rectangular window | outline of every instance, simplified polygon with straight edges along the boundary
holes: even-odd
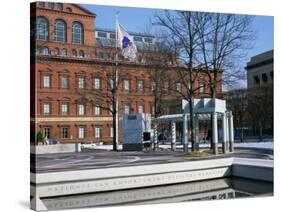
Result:
[[[57,9],[61,11],[63,10],[63,4],[61,3],[57,3]]]
[[[101,128],[97,127],[95,127],[95,138],[100,138],[101,136]]]
[[[79,77],[78,80],[78,88],[80,89],[84,89],[85,87],[85,78],[83,77]]]
[[[138,111],[139,113],[143,113],[144,111],[144,105],[139,105],[138,107]]]
[[[177,91],[181,92],[181,83],[177,83],[176,85],[176,89]]]
[[[78,115],[85,115],[85,106],[83,104],[79,104],[78,107]]]
[[[43,114],[46,115],[50,115],[51,111],[51,104],[49,103],[44,103],[43,106]]]
[[[101,82],[100,78],[94,78],[94,88],[96,89],[100,89],[101,87]]]
[[[68,103],[62,103],[61,106],[61,114],[64,115],[68,115],[68,110],[69,112],[68,107],[69,107]]]
[[[40,1],[39,4],[40,7],[45,7],[45,2]]]
[[[50,9],[54,9],[54,3],[52,2],[48,2],[48,8]]]
[[[51,86],[51,84],[50,75],[44,75],[43,78],[43,87],[46,88],[50,88]]]
[[[153,39],[152,41],[152,38],[144,38],[144,41],[148,43],[152,43]]]
[[[110,33],[110,39],[115,39],[116,38],[116,34],[114,33]]]
[[[134,38],[133,36],[133,40],[136,41],[142,42],[142,37],[135,36]]]
[[[97,33],[98,37],[102,38],[106,38],[107,37],[107,33],[103,32],[99,32]]]
[[[49,140],[50,136],[50,127],[44,127],[43,130],[43,136],[48,138]]]
[[[151,90],[152,92],[156,90],[156,82],[154,80],[151,85]]]
[[[114,87],[114,81],[115,80],[111,79],[109,81],[110,88],[113,89]]]
[[[205,85],[204,84],[200,84],[199,87],[200,87],[199,90],[200,93],[204,93],[205,91]]]
[[[63,139],[67,139],[69,136],[69,128],[67,127],[62,127],[61,130],[61,138]]]
[[[68,76],[61,76],[61,88],[63,89],[67,89],[69,84],[68,80]]]
[[[143,92],[144,90],[144,81],[142,80],[138,80],[137,84],[138,86],[138,91]]]
[[[130,84],[129,80],[124,80],[124,90],[126,91],[130,91]]]
[[[113,137],[113,127],[110,127],[110,137]]]
[[[85,127],[79,126],[78,131],[78,138],[83,139],[81,138],[85,138]]]
[[[101,107],[99,105],[95,105],[94,107],[95,115],[101,115]]]
[[[130,105],[125,105],[124,108],[124,113],[129,114],[130,112]]]

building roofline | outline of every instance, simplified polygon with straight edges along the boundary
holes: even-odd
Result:
[[[143,33],[129,31],[128,33],[131,35],[140,36],[155,38],[155,36],[151,34]],[[97,27],[96,26],[95,31],[100,31],[113,33],[117,32],[114,30],[109,28]]]
[[[87,9],[82,6],[78,5],[80,4],[71,3],[71,5],[75,6],[87,13],[91,14],[92,16],[96,17],[96,14]]]

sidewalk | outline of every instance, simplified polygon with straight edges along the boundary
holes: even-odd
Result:
[[[247,148],[264,149],[273,150],[273,142],[246,142],[244,143],[236,143],[234,144],[234,148],[238,148],[236,147],[243,148]],[[108,151],[113,149],[113,146],[111,145],[98,145],[90,148],[90,149],[107,150],[109,150]],[[159,147],[164,149],[168,149],[172,147],[171,146],[170,144],[160,144]],[[210,148],[210,144],[208,143],[201,143],[200,146],[200,148]],[[122,145],[118,145],[118,149],[121,150],[122,150]],[[177,145],[177,148],[183,148],[183,145]],[[218,146],[221,147],[221,143],[219,143]]]

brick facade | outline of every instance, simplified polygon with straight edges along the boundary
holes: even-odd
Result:
[[[40,17],[47,21],[48,34],[46,39],[39,39],[35,37],[31,42],[31,107],[32,135],[41,132],[49,137],[50,140],[57,140],[62,143],[77,142],[97,142],[112,143],[112,116],[108,108],[110,108],[110,102],[105,99],[107,94],[110,95],[110,87],[109,76],[116,65],[111,61],[115,54],[115,48],[97,46],[95,34],[95,21],[96,15],[77,5],[64,3],[61,11],[57,2],[53,6],[46,2],[42,3],[36,2],[31,5],[31,24],[34,24],[36,20]],[[154,105],[154,97],[152,91],[152,72],[154,69],[150,65],[138,62],[120,61],[118,64],[118,70],[120,74],[119,82],[119,118],[129,105],[130,112],[137,112],[141,109],[146,113],[152,113]],[[66,35],[63,42],[55,41],[56,32],[55,27],[56,20],[62,20],[65,24],[65,28]],[[82,40],[81,44],[73,44],[73,23],[80,23],[82,26]],[[170,102],[167,106],[175,107],[171,104],[181,99],[176,93],[167,91],[163,97],[164,102]],[[167,74],[171,77],[170,83],[176,83],[176,78],[171,67],[171,74]],[[157,53],[152,53],[148,51],[140,51],[138,53],[147,57]],[[204,92],[197,91],[198,95],[209,95],[209,90],[206,86]],[[98,56],[101,51],[106,53],[110,56],[102,59]],[[196,87],[208,77],[202,73],[201,81],[197,82]],[[125,87],[125,80],[129,81],[129,91]],[[217,92],[221,93],[221,83],[219,83]],[[77,56],[73,55],[73,50],[76,50]],[[65,56],[60,52],[65,49]],[[79,56],[81,49],[84,54]],[[121,128],[119,128],[119,134],[121,134]]]

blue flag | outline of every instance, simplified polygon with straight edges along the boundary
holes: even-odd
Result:
[[[118,25],[118,44],[122,51],[122,55],[130,60],[136,60],[137,56],[137,49],[135,44],[133,40],[133,37],[129,35],[127,31],[119,24]]]

